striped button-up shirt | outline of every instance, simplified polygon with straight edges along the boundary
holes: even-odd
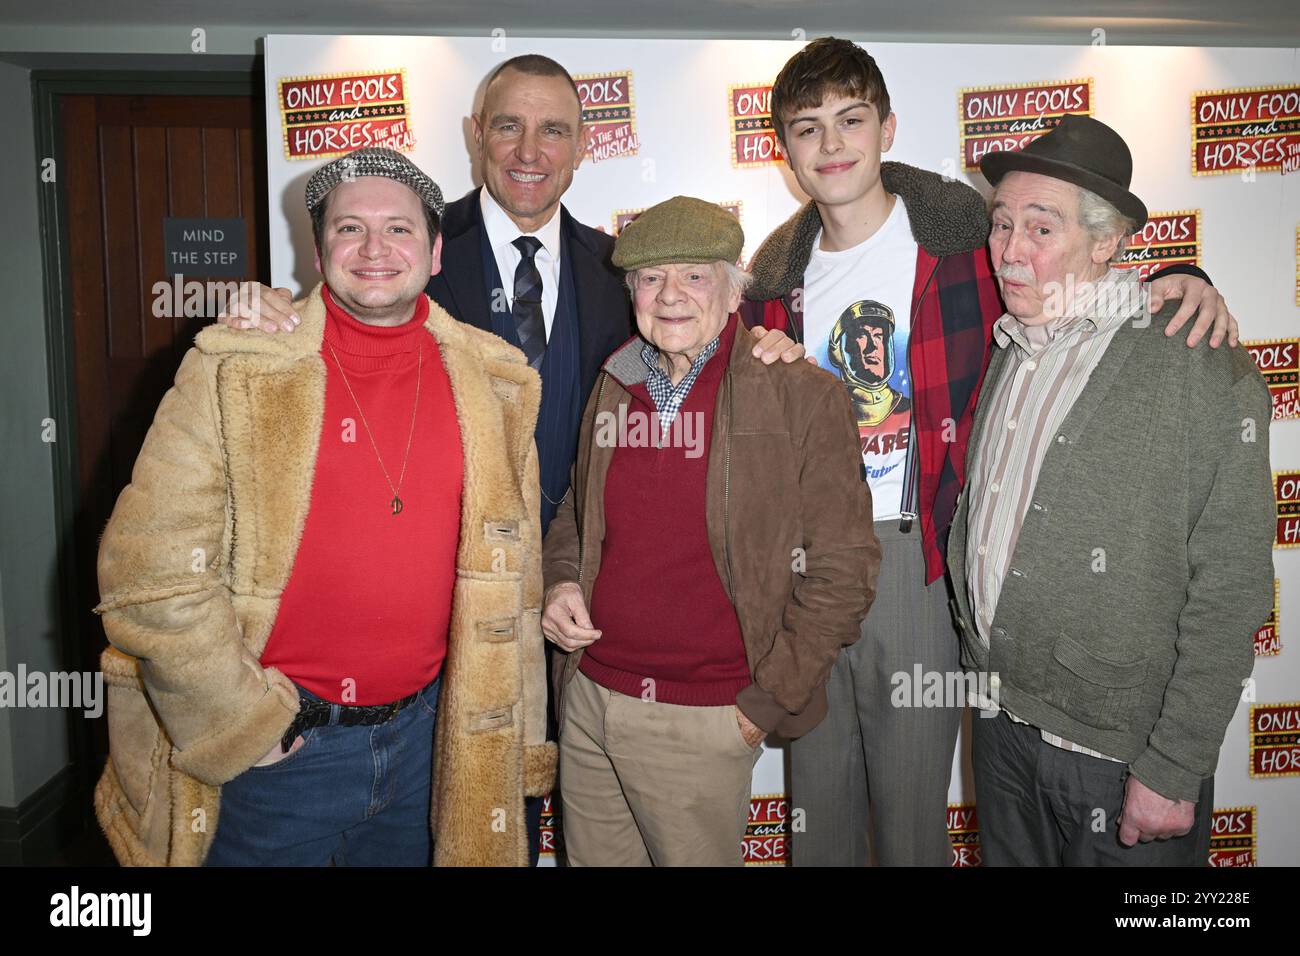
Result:
[[[1005,574],[1018,572],[1010,565],[1023,521],[1030,508],[1038,507],[1033,496],[1044,456],[1117,331],[1131,318],[1145,314],[1145,295],[1135,270],[1111,270],[1087,290],[1094,293],[1064,317],[1040,326],[1026,326],[1009,313],[996,321],[992,330],[997,347],[1012,350],[998,381],[985,384],[989,406],[979,444],[972,449],[968,470],[969,515],[966,561],[970,602],[980,639],[987,644]],[[1097,757],[1115,759],[1043,731],[1042,738],[1051,745]],[[996,702],[981,698],[971,703],[986,709],[996,709]]]

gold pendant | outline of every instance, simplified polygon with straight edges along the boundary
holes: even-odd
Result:
[[[403,502],[396,494],[391,501],[391,513],[394,515],[400,514],[403,509]]]

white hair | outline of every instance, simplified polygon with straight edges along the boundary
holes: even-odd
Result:
[[[733,293],[743,294],[750,284],[753,278],[751,274],[734,263],[718,260],[716,264],[721,266]],[[635,268],[625,273],[625,283],[630,295],[634,293],[637,276],[640,270]]]
[[[1118,235],[1119,239],[1110,261],[1115,263],[1122,258],[1128,239],[1135,229],[1134,220],[1120,212],[1114,205],[1097,194],[1078,185],[1079,199],[1079,222],[1095,241],[1104,240]]]

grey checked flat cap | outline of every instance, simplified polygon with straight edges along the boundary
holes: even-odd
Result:
[[[414,191],[425,206],[433,211],[441,219],[445,206],[441,190],[432,179],[401,153],[387,148],[369,147],[355,150],[323,165],[310,177],[305,190],[305,200],[308,211],[313,212],[326,195],[342,182],[365,176],[380,176],[399,182]]]

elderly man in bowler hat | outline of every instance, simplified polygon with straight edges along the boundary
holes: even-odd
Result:
[[[1135,272],[1115,269],[1125,239],[1147,220],[1146,206],[1129,189],[1132,165],[1128,147],[1115,131],[1088,116],[1066,116],[1057,128],[1020,151],[991,153],[980,164],[994,190],[989,244],[1007,312],[994,326],[995,350],[978,405],[964,489],[948,550],[965,667],[984,676],[973,734],[973,765],[984,862],[993,865],[1207,865],[1215,767],[1221,743],[1253,665],[1253,633],[1268,615],[1272,594],[1273,502],[1268,448],[1269,394],[1249,355],[1240,350],[1189,349],[1161,334],[1165,322],[1152,322]]]
[[[856,421],[849,399],[835,378],[805,363],[765,365],[753,355],[736,313],[747,276],[736,266],[744,236],[735,217],[714,204],[680,195],[647,211],[620,234],[612,261],[626,271],[639,333],[608,358],[584,416],[571,495],[552,524],[546,540],[543,633],[560,648],[553,670],[561,739],[561,785],[567,852],[573,865],[738,865],[747,821],[752,770],[768,733],[798,737],[826,715],[825,681],[840,649],[856,640],[871,600],[881,552],[872,528],[869,486],[862,480]]]

